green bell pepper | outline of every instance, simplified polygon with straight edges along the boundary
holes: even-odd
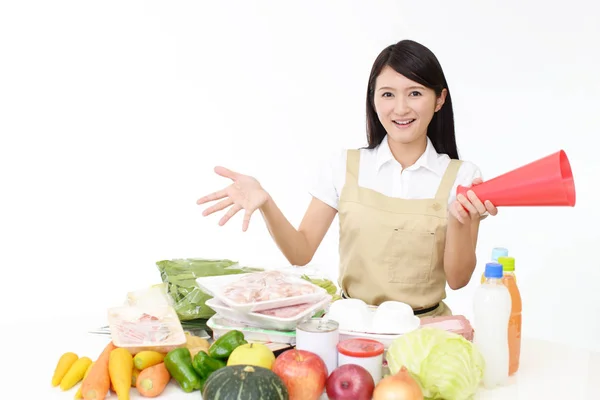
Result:
[[[169,373],[177,382],[183,390],[185,392],[189,393],[195,390],[201,390],[203,386],[203,381],[194,370],[190,351],[185,346],[171,351],[165,356],[164,361],[165,366]]]
[[[233,330],[228,332],[215,341],[209,348],[208,355],[215,359],[219,359],[224,360],[228,358],[231,354],[235,348],[239,347],[240,345],[247,344],[247,342],[244,337],[243,333],[237,330]]]
[[[192,364],[194,369],[202,379],[207,379],[215,371],[226,366],[225,362],[221,360],[212,358],[208,354],[203,351],[200,351],[194,356]]]

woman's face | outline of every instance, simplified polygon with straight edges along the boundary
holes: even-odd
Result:
[[[442,107],[446,94],[446,88],[438,98],[434,91],[415,82],[396,72],[393,68],[386,66],[376,80],[375,86],[374,99],[375,110],[379,119],[392,141],[405,144],[426,140],[427,128],[434,114]]]

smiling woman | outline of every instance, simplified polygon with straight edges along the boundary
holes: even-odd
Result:
[[[404,40],[385,48],[374,62],[368,82],[366,106],[368,147],[346,150],[324,167],[311,192],[313,198],[298,229],[292,226],[269,195],[255,178],[220,167],[215,172],[233,181],[230,186],[199,199],[198,204],[222,200],[204,211],[204,216],[229,207],[219,224],[224,224],[240,210],[245,209],[243,231],[247,230],[251,215],[256,210],[260,211],[274,240],[291,264],[301,266],[310,262],[337,213],[340,221],[339,265],[339,281],[344,297],[360,299],[373,306],[392,300],[408,303],[419,317],[452,314],[444,302],[446,282],[453,289],[460,289],[469,282],[476,264],[475,250],[480,221],[485,214],[496,215],[497,211],[492,203],[482,203],[470,190],[466,196],[454,194],[458,185],[468,186],[482,182],[478,166],[459,160],[455,137],[452,103],[449,89],[441,66],[434,54],[426,47],[414,41]]]

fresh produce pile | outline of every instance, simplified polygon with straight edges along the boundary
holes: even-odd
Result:
[[[186,393],[200,390],[205,400],[218,399],[218,393],[239,391],[240,387],[245,384],[244,392],[262,393],[268,399],[289,399],[286,386],[280,378],[271,370],[275,361],[275,355],[266,345],[259,343],[247,343],[242,332],[233,330],[220,337],[211,344],[204,339],[186,333],[187,339],[186,345],[172,350],[165,354],[150,350],[142,351],[134,355],[128,349],[116,347],[111,340],[94,363],[89,357],[78,357],[75,353],[67,352],[61,356],[56,366],[52,380],[53,386],[60,386],[62,390],[68,390],[74,387],[77,383],[82,382],[74,398],[102,400],[111,392],[116,394],[119,400],[128,399],[133,387],[144,397],[155,397],[160,395],[172,379]],[[228,382],[227,387],[223,387],[224,380]]]
[[[103,400],[111,390],[119,400],[128,399],[132,387],[145,397],[158,397],[171,381],[186,393],[200,392],[204,400],[215,400],[237,396],[242,390],[246,398],[262,398],[288,400],[318,400],[325,391],[330,400],[392,400],[422,400],[429,399],[464,400],[473,399],[483,375],[484,362],[474,345],[460,335],[435,328],[422,328],[397,338],[386,352],[390,374],[376,383],[370,372],[358,364],[341,365],[330,372],[322,359],[313,352],[295,349],[285,351],[277,356],[264,344],[248,342],[241,331],[233,330],[225,333],[212,343],[186,332],[187,343],[166,353],[146,350],[133,354],[127,349],[116,347],[111,340],[95,362],[88,357],[80,357],[70,351],[60,357],[52,379],[53,386],[60,386],[62,390],[69,390],[82,381],[75,398]]]
[[[177,367],[180,363],[174,361],[180,359],[179,352],[185,352],[189,358],[209,351],[210,345],[207,340],[190,334],[186,331],[186,344],[166,354],[151,350],[147,350],[132,354],[128,349],[116,347],[112,341],[108,343],[94,363],[89,357],[79,357],[73,352],[64,353],[60,358],[55,369],[52,380],[52,386],[59,386],[64,391],[68,390],[81,383],[75,395],[75,399],[104,399],[111,390],[120,399],[128,399],[131,388],[135,388],[143,397],[155,397],[163,392],[173,376],[177,381]],[[171,370],[170,364],[174,364]]]

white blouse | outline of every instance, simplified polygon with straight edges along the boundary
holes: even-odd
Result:
[[[377,191],[389,197],[412,199],[434,198],[445,171],[450,161],[450,157],[445,154],[438,154],[429,138],[426,149],[416,163],[403,171],[401,165],[393,156],[386,137],[376,149],[361,149],[358,182],[359,186]],[[322,167],[310,191],[311,195],[329,205],[337,210],[340,194],[345,183],[346,173],[346,149],[338,153]],[[471,162],[463,161],[457,175],[449,200],[449,204],[455,200],[456,194],[457,185],[469,186],[475,178],[482,177],[480,169]]]

